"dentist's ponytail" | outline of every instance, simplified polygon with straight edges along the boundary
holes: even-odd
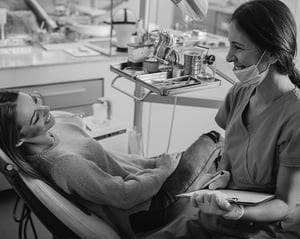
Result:
[[[289,75],[290,80],[299,88],[300,88],[300,71],[294,66]]]

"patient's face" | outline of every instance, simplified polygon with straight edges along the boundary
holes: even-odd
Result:
[[[16,109],[17,115],[17,124],[20,129],[21,138],[27,139],[44,134],[55,124],[55,118],[49,113],[50,109],[48,106],[40,105],[33,97],[28,94],[22,93],[20,91],[17,101],[17,105]]]

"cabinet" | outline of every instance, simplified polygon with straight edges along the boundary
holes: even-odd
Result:
[[[177,9],[174,10],[173,23],[174,21],[177,25],[182,26],[183,30],[200,29],[198,30],[204,31],[218,35],[227,37],[228,33],[229,21],[231,15],[237,6],[220,7],[218,6],[213,5],[209,5],[207,16],[201,21],[192,22],[188,24],[184,23],[183,21],[181,12]]]
[[[232,15],[225,12],[216,12],[215,21],[215,26],[214,30],[216,35],[226,36],[228,35],[229,25],[229,21],[231,16]]]
[[[11,89],[19,90],[27,93],[38,92],[43,96],[45,104],[46,105],[50,106],[51,110],[62,110],[71,112],[85,116],[92,115],[92,105],[98,97],[103,97],[104,93],[103,78],[98,78],[100,79],[85,80],[73,82],[58,83],[29,86],[22,87],[10,88]]]

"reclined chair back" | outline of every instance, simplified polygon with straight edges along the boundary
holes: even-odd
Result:
[[[9,157],[0,149],[0,170],[19,196],[49,231],[53,236],[55,238],[59,238],[66,239],[70,238],[107,239],[120,239],[119,235],[104,221],[100,218],[92,214],[86,212],[80,208],[73,202],[65,197],[51,186],[39,179],[33,178],[20,170],[17,167]]]

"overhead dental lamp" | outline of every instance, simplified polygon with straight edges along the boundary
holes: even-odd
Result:
[[[181,11],[184,14],[188,16],[191,20],[200,21],[204,19],[206,17],[208,8],[208,1],[206,0],[171,0]]]
[[[208,0],[171,0],[180,10],[184,15],[188,16],[190,20],[200,21],[204,19],[206,17],[208,9]],[[143,25],[144,29],[148,29],[149,20],[149,16],[150,0],[140,0],[140,19],[143,20]]]

